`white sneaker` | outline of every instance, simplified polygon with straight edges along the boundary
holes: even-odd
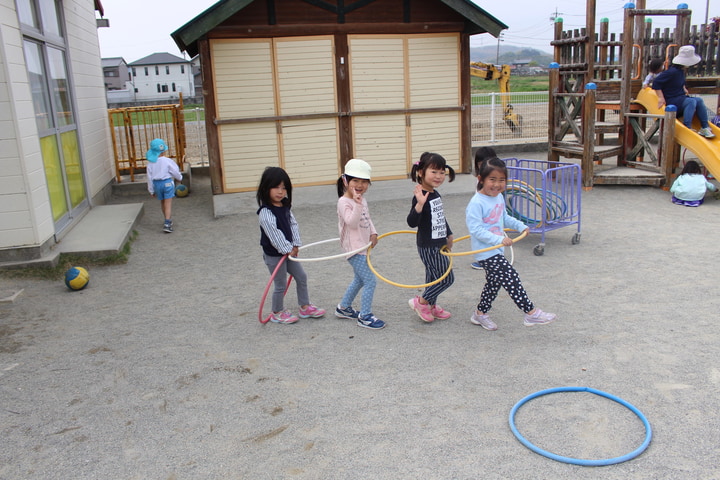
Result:
[[[474,312],[470,319],[471,323],[476,324],[474,325],[479,325],[485,329],[491,331],[497,330],[497,326],[490,318],[488,314],[484,314],[480,315]]]
[[[556,314],[552,313],[545,312],[536,307],[534,314],[524,314],[524,325],[527,326],[544,325],[553,322],[556,318]]]

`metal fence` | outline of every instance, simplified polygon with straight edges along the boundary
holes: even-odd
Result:
[[[507,94],[493,93],[473,94],[471,99],[472,109],[472,117],[471,138],[474,145],[487,145],[509,143],[526,143],[547,141],[548,92],[513,92]],[[203,108],[184,109],[187,146],[186,151],[186,159],[194,165],[206,166],[208,161],[207,146]],[[520,128],[511,129],[505,119],[508,104],[514,114],[519,115]]]
[[[523,143],[547,140],[548,130],[547,122],[548,114],[548,92],[513,92],[509,93],[493,93],[475,94],[471,95],[472,115],[471,140],[473,144],[513,143]],[[518,128],[511,128],[512,124],[511,115],[517,115]]]

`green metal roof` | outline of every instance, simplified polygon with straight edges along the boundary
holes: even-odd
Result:
[[[221,0],[173,32],[171,36],[181,51],[185,51],[193,57],[197,54],[197,41],[220,24],[253,2],[255,0]],[[497,38],[501,31],[509,27],[495,18],[469,0],[438,0],[464,17],[469,22],[465,33],[471,34],[489,33]]]

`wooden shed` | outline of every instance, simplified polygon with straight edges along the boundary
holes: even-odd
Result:
[[[469,41],[470,34],[489,33],[497,37],[507,26],[468,0],[222,0],[171,34],[177,45],[192,56],[200,53],[212,187],[215,194],[254,190],[265,166],[280,166],[287,170],[295,185],[334,184],[349,158],[363,158],[373,166],[373,180],[405,178],[413,162],[425,151],[440,152],[457,171],[471,171]]]

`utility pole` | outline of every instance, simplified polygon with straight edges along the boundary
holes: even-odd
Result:
[[[497,39],[497,44],[496,61],[496,65],[499,65],[500,42],[505,40],[501,37],[503,37],[504,33],[501,32],[498,36]]]

